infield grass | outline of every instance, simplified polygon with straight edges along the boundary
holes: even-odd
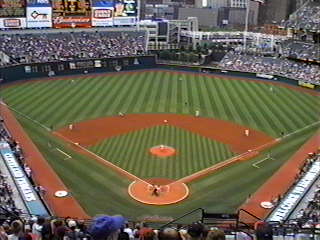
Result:
[[[135,131],[131,133],[109,138],[89,148],[93,152],[131,173],[141,178],[160,178],[179,179],[211,166],[229,158],[235,155],[226,145],[183,129],[172,126],[163,125]],[[176,154],[167,158],[161,158],[154,156],[149,153],[149,149],[154,146],[158,146],[162,144],[176,148]]]
[[[260,83],[209,77],[190,74],[153,71],[155,72],[137,72],[107,76],[87,76],[83,79],[76,79],[74,84],[69,80],[36,82],[23,84],[9,87],[2,90],[2,96],[9,106],[48,127],[59,128],[71,123],[106,116],[117,115],[119,111],[127,113],[161,113],[194,114],[195,110],[200,110],[202,116],[232,121],[264,132],[274,137],[279,137],[281,132],[291,133],[319,121],[320,98],[279,86],[273,86],[273,92],[269,91],[270,85]],[[18,119],[49,162],[91,216],[99,213],[120,214],[133,217],[139,217],[148,215],[171,216],[175,217],[195,208],[203,207],[210,211],[221,212],[232,212],[244,202],[247,196],[251,194],[288,160],[293,153],[318,129],[319,124],[299,131],[272,149],[272,153],[276,160],[265,162],[260,169],[252,167],[252,163],[258,161],[261,157],[230,166],[204,178],[190,184],[191,196],[182,203],[170,206],[155,207],[141,204],[129,198],[127,191],[129,181],[89,158],[79,154],[70,149],[65,142],[52,136],[50,132],[16,113]],[[65,160],[65,156],[48,147],[48,141],[68,154],[73,158]],[[136,164],[135,168],[144,168],[143,164]],[[195,155],[194,158],[196,162],[200,156]]]

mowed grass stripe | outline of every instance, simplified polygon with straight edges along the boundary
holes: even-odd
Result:
[[[142,84],[141,89],[137,92],[138,94],[134,100],[135,104],[132,108],[132,112],[137,113],[141,113],[145,111],[145,108],[147,104],[145,100],[148,96],[152,87],[153,83],[152,78],[150,78],[150,77],[152,73],[148,72],[149,73],[146,73],[141,76],[142,80]]]
[[[182,87],[184,80],[186,77],[187,76],[180,74],[182,75],[177,75],[177,90],[176,94],[177,104],[177,112],[182,113],[183,111],[184,105],[184,101],[183,96]]]
[[[284,108],[289,107],[282,104],[278,106],[275,106],[273,98],[269,98],[265,96],[265,93],[257,84],[253,85],[253,86],[253,90],[259,97],[257,100],[268,104],[263,105],[266,106],[271,109],[270,113],[271,121],[273,120],[271,119],[279,119],[279,123],[281,123],[281,128],[279,132],[283,131],[287,132],[291,129],[295,129],[295,125],[293,121],[289,121],[289,120],[284,113]],[[264,119],[268,119],[267,115],[266,117],[265,115]],[[264,111],[261,112],[264,113]]]
[[[108,97],[109,93],[108,88],[113,85],[109,85],[116,80],[118,80],[113,76],[111,76],[107,78],[99,78],[91,79],[91,80],[95,86],[94,87],[94,94],[91,98],[91,99],[88,97],[86,113],[88,117],[89,118],[93,119],[99,117],[100,113],[101,114],[107,115],[107,112],[103,113],[103,111],[98,111],[98,110],[101,105],[107,105],[108,103]],[[105,90],[100,90],[103,89]]]
[[[99,94],[98,92],[96,98],[96,102],[99,103],[95,108],[91,110],[92,112],[92,116],[98,116],[102,113],[104,115],[113,115],[114,111],[113,113],[110,107],[122,87],[122,83],[126,77],[126,75],[121,75],[123,76],[111,76],[103,80],[104,86],[101,90]]]
[[[294,92],[290,91],[288,91],[288,94],[292,97],[289,97],[295,99],[296,105],[303,109],[306,115],[311,117],[312,116],[313,121],[318,120],[319,118],[319,113],[318,109],[320,108],[320,104],[319,97],[316,99],[312,96],[305,94],[295,94],[298,96],[295,96]],[[311,109],[309,108],[314,109],[312,108],[316,109],[312,111],[307,111]]]
[[[158,89],[157,88],[160,83],[158,80],[159,74],[155,72],[151,72],[149,75],[149,79],[150,83],[149,91],[147,93],[144,97],[144,103],[145,105],[142,111],[143,112],[152,112],[153,107]]]
[[[146,100],[147,104],[145,111],[151,113],[157,110],[154,110],[157,108],[159,97],[161,86],[162,85],[161,80],[162,74],[156,73],[154,73],[152,78],[153,80],[153,88],[151,88],[151,93],[150,91],[149,96]]]
[[[43,120],[48,122],[56,127],[60,126],[59,127],[75,121],[75,119],[69,119],[65,116],[73,109],[79,107],[85,107],[83,106],[76,106],[77,101],[81,99],[86,98],[86,91],[89,91],[91,83],[89,83],[85,85],[83,85],[77,81],[76,82],[78,83],[73,83],[73,84],[66,82],[67,85],[64,87],[70,90],[69,91],[63,95],[59,94],[54,110],[56,113],[52,116],[48,115],[47,114]],[[91,79],[84,79],[89,81]]]
[[[319,109],[320,107],[320,101],[314,101],[314,99],[309,99],[314,102],[313,106],[308,103],[306,99],[311,97],[309,95],[305,94],[303,94],[295,96],[293,92],[286,89],[282,90],[286,92],[287,101],[292,102],[292,106],[293,106],[295,110],[300,112],[299,116],[303,119],[304,122],[309,124],[319,120],[319,111],[309,111],[309,109],[315,107],[315,109]]]
[[[37,99],[41,96],[42,91],[40,91],[44,89],[48,86],[46,86],[47,82],[45,82],[42,84],[33,83],[27,84],[23,84],[19,86],[19,85],[15,87],[10,87],[4,90],[2,94],[6,99],[6,93],[8,89],[8,101],[13,103],[10,105],[16,105],[21,109],[29,108],[30,111],[33,101]],[[11,92],[10,89],[13,89],[18,92],[15,95],[14,92]]]
[[[83,94],[83,92],[79,92],[78,85],[69,81],[65,80],[66,81],[61,81],[61,85],[55,89],[56,93],[53,97],[45,101],[36,103],[42,107],[37,108],[36,112],[32,113],[37,115],[41,114],[42,121],[46,122],[48,125],[52,125],[54,127],[61,126],[62,124],[67,122],[64,113],[71,110],[74,103],[77,99],[77,94]],[[41,93],[43,96],[47,96],[47,93],[50,89],[52,92],[51,84],[47,85],[48,88]],[[53,110],[54,114],[53,114],[47,109]],[[81,80],[77,80],[78,83]]]
[[[179,74],[174,74],[176,75],[171,75],[170,82],[170,88],[169,86],[170,92],[168,92],[168,99],[170,99],[168,106],[167,112],[174,113],[179,112],[178,104],[179,105],[181,105],[181,103],[179,103],[179,98],[180,94],[178,91],[178,83],[180,80],[178,79],[182,76]]]
[[[205,151],[206,145],[214,149],[213,153],[219,155],[218,159],[223,160],[230,152],[227,147],[222,144],[185,130],[168,125],[162,125],[136,131],[104,140],[95,146],[90,147],[90,150],[94,152],[122,168],[142,178],[157,177],[164,177],[178,179],[184,176],[189,175],[204,168],[211,166],[213,157]],[[177,148],[178,154],[174,156],[167,159],[159,158],[151,155],[148,151],[150,147],[159,145],[161,144],[167,145]]]
[[[277,107],[276,107],[274,103],[274,99],[266,97],[265,94],[261,96],[261,97],[263,101],[268,102],[268,107],[269,105],[271,109],[272,107],[272,112],[274,117],[278,117],[279,120],[286,129],[285,132],[290,131],[290,129],[295,129],[296,127],[295,121],[293,120],[288,121],[289,118],[287,117],[285,113],[287,108],[291,106],[290,105],[288,106],[281,104],[281,106]],[[263,90],[257,86],[255,89],[257,92],[262,94],[263,92]],[[274,96],[275,98],[278,96]]]
[[[168,78],[169,74],[165,72],[164,73],[161,80],[161,86],[158,97],[158,105],[156,109],[155,108],[155,112],[166,112],[167,98],[167,94],[169,86],[169,82]]]
[[[221,108],[219,108],[216,102],[214,97],[216,94],[216,90],[214,81],[217,79],[205,78],[204,83],[204,87],[206,90],[207,91],[202,93],[207,95],[206,100],[207,98],[209,103],[210,101],[211,110],[212,111],[208,112],[208,116],[214,116],[217,118],[219,118],[222,114],[220,111]]]
[[[96,101],[97,91],[103,86],[103,82],[98,80],[102,79],[103,78],[101,76],[100,78],[96,78],[95,81],[92,81],[94,79],[90,79],[92,82],[84,87],[82,87],[80,91],[74,96],[74,100],[71,107],[70,107],[68,111],[65,112],[64,118],[76,122],[80,121],[83,119],[89,119],[91,116],[87,113],[90,111],[91,107],[90,108],[90,103],[95,105],[91,105],[91,106],[95,106],[99,104]]]
[[[167,113],[170,113],[171,108],[172,104],[174,107],[174,102],[173,104],[171,97],[173,89],[173,86],[176,81],[172,78],[177,76],[170,74],[168,74],[167,81],[168,87],[167,85],[166,98],[165,110],[163,110]]]
[[[126,100],[127,104],[124,104],[123,107],[126,112],[132,112],[134,108],[137,104],[137,100],[142,93],[141,90],[144,88],[145,84],[145,75],[143,75],[144,77],[135,76],[137,77],[131,80],[132,81],[137,82],[131,90],[130,94],[128,95]]]
[[[110,94],[108,100],[108,104],[106,104],[102,105],[105,112],[109,115],[113,115],[119,112],[119,111],[123,111],[120,102],[126,97],[126,93],[130,91],[130,88],[133,83],[130,84],[130,76],[126,75],[122,75],[122,76],[115,84],[111,89]]]
[[[64,81],[58,86],[54,86],[53,81],[51,82],[46,82],[42,84],[47,87],[46,88],[41,90],[41,96],[42,97],[35,99],[35,105],[36,103],[39,107],[33,109],[31,113],[29,114],[35,116],[39,115],[42,119],[42,121],[48,121],[48,119],[52,117],[51,114],[48,113],[47,108],[54,108],[55,104],[60,100],[64,100],[60,98],[66,96],[64,95],[69,94],[68,90],[72,91],[71,87],[69,86],[71,85],[69,81]],[[59,114],[61,106],[58,106],[56,110]],[[54,92],[54,95],[50,95],[50,93]],[[29,112],[28,108],[25,110]],[[73,91],[74,93],[77,91]]]
[[[220,92],[225,90],[222,84],[222,81],[214,81],[215,89],[215,94],[213,94],[214,100],[217,104],[217,110],[218,108],[220,113],[219,116],[220,118],[225,119],[230,119],[231,115],[228,111],[227,113],[227,104],[230,104],[226,102],[223,101],[225,100],[221,98]]]
[[[253,104],[252,101],[246,93],[242,91],[241,86],[239,86],[238,82],[234,82],[233,89],[234,93],[237,94],[238,101],[237,102],[237,108],[241,109],[242,115],[243,115],[242,120],[244,125],[251,126],[252,126],[252,128],[258,129],[258,127],[257,123],[252,116],[252,114],[251,113],[255,110],[249,107]]]
[[[288,107],[286,108],[284,108],[284,113],[286,114],[287,118],[291,119],[296,126],[301,126],[305,124],[306,124],[303,112],[298,109],[293,101],[290,100],[290,97],[286,92],[282,92],[279,97],[279,100],[285,103]],[[300,117],[295,117],[298,115]]]
[[[200,79],[198,87],[198,92],[201,104],[203,106],[200,112],[200,115],[203,116],[214,115],[213,109],[212,105],[210,101],[208,89],[206,87],[206,77],[202,76],[200,76]]]
[[[204,107],[202,104],[200,97],[201,93],[198,92],[198,85],[202,83],[201,82],[199,78],[194,74],[192,74],[191,77],[190,81],[188,81],[191,94],[192,99],[193,99],[190,110],[190,114],[194,114],[195,111],[204,108]]]
[[[242,87],[244,92],[248,93],[247,94],[251,99],[248,101],[252,103],[252,110],[253,114],[252,114],[255,119],[256,123],[259,127],[259,129],[264,129],[264,131],[275,136],[277,136],[282,124],[284,124],[277,118],[279,117],[274,116],[272,110],[272,106],[269,105],[273,103],[263,101],[260,94],[254,89],[252,83],[249,87],[249,85],[243,85]],[[271,130],[272,132],[269,131]]]
[[[258,110],[262,109],[261,104],[262,104],[263,107],[263,103],[259,103],[260,102],[255,101],[255,96],[251,93],[252,89],[248,87],[249,88],[247,88],[242,85],[237,84],[237,82],[235,82],[235,91],[237,91],[239,95],[238,94],[239,100],[238,99],[239,109],[242,109],[245,115],[248,115],[248,118],[250,118],[250,123],[249,121],[248,126],[252,126],[253,128],[258,129],[260,128],[263,123],[264,125],[262,126],[266,126],[267,129],[272,129],[275,127],[274,123],[268,114],[265,113],[263,116],[267,118],[265,122],[264,120],[259,113],[260,111]],[[244,108],[248,110],[245,112]],[[244,106],[241,106],[242,102]]]
[[[136,79],[136,75],[127,75],[123,82],[123,86],[119,90],[119,94],[118,92],[114,99],[109,109],[113,112],[117,112],[117,109],[121,109],[119,110],[122,111],[128,112],[128,107],[130,104],[130,98],[135,94],[135,90],[141,83],[141,81],[135,81]],[[137,80],[141,80],[139,77]]]
[[[241,109],[237,108],[236,107],[238,103],[237,94],[238,96],[237,92],[234,91],[234,87],[231,81],[223,81],[225,87],[225,91],[223,91],[221,92],[223,97],[225,100],[225,101],[230,102],[229,107],[230,111],[233,116],[233,120],[236,122],[242,123],[245,122],[242,117],[242,113]]]

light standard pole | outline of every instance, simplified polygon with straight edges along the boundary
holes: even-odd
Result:
[[[245,23],[245,27],[243,35],[243,45],[244,51],[246,54],[247,48],[247,41],[248,25],[249,19],[250,5],[250,1],[252,0],[246,0],[246,8]]]

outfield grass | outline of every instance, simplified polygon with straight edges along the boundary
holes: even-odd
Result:
[[[107,139],[89,148],[93,152],[140,178],[168,178],[177,180],[227,159],[235,155],[227,145],[204,137],[186,130],[171,126],[157,126],[140,130]],[[176,148],[177,154],[167,158],[161,158],[154,156],[149,153],[149,148],[163,144]]]
[[[281,131],[288,133],[293,132],[319,120],[318,115],[320,106],[319,97],[312,96],[283,87],[273,86],[274,92],[269,91],[269,85],[259,83],[234,80],[227,80],[184,74],[174,74],[163,72],[146,72],[127,75],[120,75],[93,77],[88,76],[84,79],[75,79],[74,85],[69,81],[53,81],[29,83],[10,87],[2,90],[2,96],[11,107],[46,126],[52,126],[56,129],[71,123],[111,115],[115,115],[120,111],[127,113],[163,113],[192,114],[199,108],[203,116],[233,121],[265,132],[271,136],[278,137]],[[308,128],[293,135],[272,150],[277,161],[265,162],[259,170],[251,166],[263,156],[225,168],[210,176],[190,184],[191,196],[179,205],[158,207],[143,205],[129,198],[127,191],[129,181],[118,175],[111,170],[103,167],[91,159],[74,152],[63,142],[35,123],[17,114],[18,119],[52,166],[88,212],[92,215],[100,213],[119,214],[135,217],[146,215],[177,216],[189,210],[199,207],[203,207],[211,211],[222,212],[232,212],[252,193],[276,171],[316,130],[317,126]],[[64,156],[48,147],[48,141],[72,156],[72,159],[64,160]]]

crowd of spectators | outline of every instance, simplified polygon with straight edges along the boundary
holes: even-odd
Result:
[[[31,34],[0,34],[0,50],[10,57],[14,62],[23,63],[49,62],[69,60],[79,59],[116,57],[144,55],[146,52],[146,43],[145,32],[134,31],[125,33],[119,32],[110,32],[99,31],[95,32],[80,32]]]
[[[240,52],[230,51],[224,57],[218,65],[222,68],[228,70],[259,73],[282,76],[315,84],[320,86],[320,66],[286,59],[282,58],[268,57],[259,56],[255,55],[247,55]]]
[[[316,190],[312,199],[310,199],[306,207],[299,212],[298,221],[299,226],[303,228],[309,228],[316,227],[320,230],[320,185],[318,185]]]
[[[311,31],[320,31],[320,1],[318,0],[310,0],[309,3],[308,3],[291,15],[289,20],[284,22],[282,25],[286,28],[291,28],[300,30],[301,29],[305,29]]]
[[[315,189],[313,195],[313,197],[309,199],[308,200],[306,207],[300,210],[297,217],[297,224],[298,224],[300,228],[311,228],[315,227],[319,229],[320,231],[320,184],[318,184]],[[310,168],[315,161],[320,161],[320,154],[310,154],[310,155],[306,160],[302,167],[301,166],[300,171],[298,174],[297,179],[300,178],[307,173]]]
[[[305,42],[290,41],[286,41],[282,43],[282,49],[281,54],[286,57],[294,59],[298,59],[314,61],[319,61],[320,63],[320,44],[316,44]]]
[[[225,240],[226,238],[224,231],[215,227],[208,227],[198,221],[186,226],[178,225],[174,225],[160,229],[155,229],[144,223],[139,223],[134,225],[121,216],[110,216],[104,215],[95,218],[90,222],[79,221],[71,218],[61,219],[53,218],[33,217],[27,220],[18,219],[3,222],[0,226],[0,239],[3,240],[75,240],[127,240]],[[258,227],[256,233],[258,240],[266,239],[258,236],[266,236],[266,229],[262,227]],[[237,239],[246,240],[253,240],[252,235],[244,232],[239,233]],[[272,234],[272,230],[269,227],[268,234]],[[261,223],[260,226],[265,226],[266,224]]]
[[[10,212],[18,216],[21,212],[21,210],[17,208],[17,207],[14,200],[13,193],[13,186],[10,185],[8,181],[8,176],[3,173],[0,168],[0,216],[2,215],[7,216],[7,213]],[[19,148],[17,149],[17,145],[16,142],[11,139],[4,128],[1,118],[0,119],[0,142],[4,142],[8,143],[13,149],[16,149],[19,151],[16,151],[17,155],[20,150]]]

